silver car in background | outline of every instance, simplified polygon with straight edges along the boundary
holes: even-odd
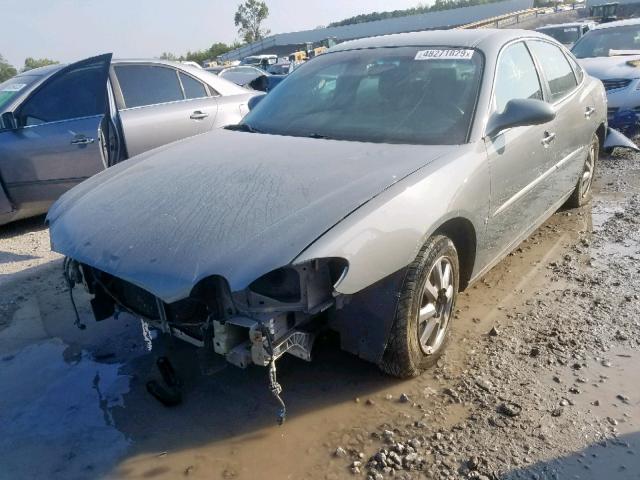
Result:
[[[606,100],[602,83],[587,75],[563,46],[546,36],[531,31],[478,29],[408,33],[345,42],[297,68],[280,87],[262,98],[240,124],[171,145],[105,171],[68,192],[50,210],[48,218],[53,249],[67,256],[67,277],[88,286],[96,320],[111,318],[116,311],[130,312],[168,334],[215,351],[237,366],[268,365],[275,376],[274,361],[285,352],[310,361],[315,334],[325,327],[339,332],[342,348],[378,365],[387,373],[401,377],[416,375],[434,363],[447,344],[458,292],[481,277],[561,206],[577,207],[589,201],[599,151],[606,138]]]
[[[223,126],[238,123],[248,111],[248,101],[256,94],[201,69],[188,65],[159,60],[112,60],[110,53],[68,65],[55,65],[28,71],[0,84],[0,224],[46,212],[51,203],[67,190],[85,179],[109,166],[148,150]]]
[[[577,58],[581,66],[592,76],[601,80],[607,92],[608,106],[608,120],[611,127],[618,129],[629,135],[636,135],[639,129],[640,101],[640,19],[636,18],[600,24],[588,33],[572,47],[572,52]]]
[[[568,23],[546,25],[538,28],[535,31],[548,35],[569,48],[590,30],[596,26],[596,22],[572,22]]]

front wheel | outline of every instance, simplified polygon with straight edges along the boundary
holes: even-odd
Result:
[[[592,192],[591,191],[592,184],[599,155],[599,147],[600,145],[598,136],[594,133],[582,171],[574,191],[566,203],[566,207],[571,208],[578,208],[588,203],[591,199]]]
[[[459,265],[457,252],[453,243],[449,238],[441,235],[435,235],[428,240],[408,269],[401,293],[388,343],[380,367],[384,372],[397,377],[404,378],[416,376],[435,363],[445,348],[448,338],[459,285]]]

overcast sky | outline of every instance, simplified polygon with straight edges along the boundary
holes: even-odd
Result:
[[[218,41],[229,43],[239,38],[232,19],[241,0],[0,0],[0,16],[2,28],[0,52],[9,62],[18,67],[23,65],[25,57],[45,57],[67,62],[101,53],[112,52],[118,57],[155,57],[166,51],[179,54],[208,47]],[[266,0],[271,12],[264,25],[274,33],[309,29],[361,13],[399,9],[418,5],[421,0]]]

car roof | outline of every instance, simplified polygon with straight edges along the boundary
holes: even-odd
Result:
[[[640,25],[640,18],[633,18],[629,19],[622,20],[609,22],[597,25],[593,30],[598,30],[602,29],[618,27],[636,25]]]
[[[482,50],[497,50],[506,43],[521,38],[540,38],[548,41],[548,36],[530,30],[514,29],[451,29],[449,30],[435,30],[395,34],[360,39],[345,42],[331,48],[330,52],[369,48],[415,46],[449,46],[473,48],[478,48]]]

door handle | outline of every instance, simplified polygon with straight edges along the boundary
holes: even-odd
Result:
[[[93,138],[82,136],[78,136],[73,139],[70,143],[72,145],[86,145],[91,144],[95,142],[95,139]]]
[[[594,107],[588,106],[587,108],[586,106],[585,112],[584,114],[586,119],[589,119],[595,112],[596,111]]]
[[[210,115],[197,110],[198,111],[194,111],[190,116],[190,119],[195,120],[200,120],[208,117]]]
[[[554,132],[545,132],[545,135],[541,141],[542,144],[546,147],[547,147],[554,141],[556,137],[556,133]]]

